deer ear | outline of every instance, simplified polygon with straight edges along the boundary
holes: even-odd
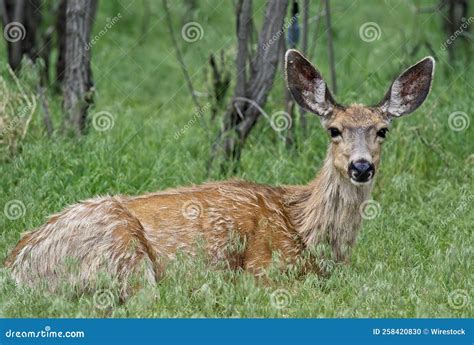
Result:
[[[431,88],[435,65],[435,60],[430,56],[423,59],[403,72],[392,84],[382,101],[378,106],[383,112],[390,116],[399,117],[413,112],[422,104],[428,95]]]
[[[301,107],[322,117],[327,117],[332,113],[335,103],[331,94],[327,86],[320,73],[301,53],[296,50],[291,49],[286,52],[285,59],[285,66],[287,85],[290,92],[295,100]]]

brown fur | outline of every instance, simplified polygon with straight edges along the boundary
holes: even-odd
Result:
[[[233,268],[240,267],[260,276],[271,262],[273,253],[278,252],[286,263],[296,263],[305,248],[313,244],[328,243],[333,249],[334,259],[341,261],[347,259],[349,249],[353,246],[361,220],[359,205],[369,196],[370,187],[358,187],[351,184],[334,166],[334,153],[338,150],[333,143],[329,150],[328,157],[319,176],[309,186],[289,186],[275,187],[240,181],[228,181],[172,190],[135,197],[108,197],[89,200],[69,208],[61,214],[52,216],[48,222],[37,230],[24,236],[12,252],[7,262],[18,282],[35,283],[40,277],[57,282],[64,273],[60,265],[69,257],[79,260],[81,275],[74,272],[70,278],[86,285],[100,269],[122,279],[142,261],[147,261],[149,275],[157,279],[165,262],[174,258],[178,250],[193,255],[198,251],[198,242],[202,240],[211,262],[227,261]],[[235,244],[235,238],[242,242],[243,248],[241,253],[231,251]],[[137,246],[128,248],[132,239],[137,240]]]
[[[382,139],[376,132],[389,125],[390,115],[381,107],[367,107],[360,105],[345,107],[336,104],[328,92],[324,95],[325,85],[319,73],[298,53],[289,51],[288,83],[291,91],[300,104],[321,113],[323,125],[326,129],[336,128],[342,133],[340,137],[332,138],[321,173],[307,186],[282,186],[276,187],[240,181],[219,182],[132,197],[124,196],[96,198],[71,206],[59,214],[52,216],[45,225],[23,236],[11,253],[6,262],[17,282],[35,285],[41,280],[46,280],[52,290],[65,280],[86,287],[92,283],[99,272],[104,271],[125,284],[133,274],[143,275],[149,283],[158,280],[169,261],[179,252],[196,256],[202,244],[210,263],[224,263],[230,268],[241,268],[261,277],[272,261],[273,255],[277,252],[285,264],[297,263],[307,248],[324,244],[331,248],[333,261],[346,262],[361,225],[362,218],[359,208],[363,201],[369,199],[373,180],[363,185],[351,183],[347,170],[351,160],[361,157],[371,161],[377,170],[379,164]],[[404,113],[409,109],[409,100],[414,98],[393,101],[393,97],[385,100],[384,109],[395,109],[396,104],[402,104]],[[67,259],[73,259],[77,264],[76,270],[66,270]]]

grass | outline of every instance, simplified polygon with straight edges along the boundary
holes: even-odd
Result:
[[[349,265],[337,267],[328,279],[310,275],[301,280],[282,275],[268,285],[257,284],[246,274],[211,270],[183,259],[172,268],[158,286],[142,290],[124,303],[116,302],[114,289],[100,291],[96,295],[46,294],[41,291],[15,287],[4,270],[0,279],[0,315],[8,317],[472,317],[473,191],[473,125],[455,132],[447,119],[453,112],[462,111],[470,116],[473,108],[472,66],[462,59],[452,67],[440,45],[445,41],[438,13],[414,15],[411,3],[404,1],[356,1],[352,3],[338,0],[332,3],[339,102],[372,104],[379,101],[398,72],[430,53],[424,45],[413,55],[409,54],[419,41],[429,40],[437,53],[437,69],[432,92],[426,104],[412,116],[395,121],[384,146],[382,163],[373,196],[382,208],[376,219],[365,221]],[[121,12],[121,19],[93,47],[93,72],[97,90],[95,107],[90,112],[108,111],[114,118],[113,128],[102,132],[91,129],[89,134],[78,141],[55,135],[51,140],[45,136],[39,111],[34,119],[21,151],[14,159],[0,165],[0,205],[2,209],[13,200],[21,201],[25,208],[16,221],[0,214],[0,261],[4,260],[23,232],[41,225],[51,213],[59,211],[67,205],[95,195],[114,194],[133,194],[227,178],[215,169],[208,178],[205,169],[217,123],[210,123],[208,112],[203,116],[211,130],[206,131],[199,121],[185,127],[195,112],[165,27],[159,2],[152,2],[149,32],[140,45],[142,2],[104,2],[100,4],[94,31],[99,32],[111,18]],[[262,118],[246,144],[238,177],[262,183],[279,184],[305,184],[313,178],[321,164],[328,142],[317,118],[308,115],[309,128],[307,137],[302,134],[298,122],[294,123],[299,146],[288,150]],[[236,49],[233,9],[227,1],[203,2],[194,14],[186,14],[185,7],[174,1],[171,9],[178,36],[185,21],[195,20],[203,27],[203,38],[193,44],[179,40],[196,89],[202,92],[208,91],[205,75],[207,54],[224,50],[231,68]],[[270,114],[284,109],[283,74],[279,71],[265,110]],[[325,38],[322,34],[312,58],[324,75],[329,76]],[[381,37],[371,43],[360,40],[359,27],[366,22],[377,22],[381,29]],[[51,108],[57,127],[61,117],[60,100],[50,93]],[[260,23],[264,1],[255,1],[254,9]],[[174,135],[180,128],[187,128],[177,140]],[[2,45],[0,55],[5,62],[6,52]]]

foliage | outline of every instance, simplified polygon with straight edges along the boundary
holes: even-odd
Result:
[[[424,106],[413,115],[394,122],[385,144],[381,167],[372,198],[381,205],[378,217],[365,221],[349,265],[335,267],[333,274],[326,279],[311,275],[301,279],[281,275],[270,282],[256,282],[246,274],[206,269],[204,265],[183,260],[176,264],[157,287],[143,289],[122,305],[112,296],[104,309],[95,295],[47,294],[40,291],[16,288],[5,273],[0,279],[0,314],[6,316],[79,317],[391,317],[472,317],[473,194],[473,124],[459,131],[454,131],[450,113],[463,112],[472,116],[473,102],[472,65],[466,68],[462,60],[455,66],[448,65],[447,54],[441,47],[444,39],[437,14],[416,15],[405,0],[391,1],[334,1],[332,5],[336,61],[339,92],[336,98],[343,103],[357,102],[374,104],[383,96],[393,78],[403,69],[430,53],[422,46],[413,57],[409,54],[423,32],[437,52],[438,65],[432,92]],[[59,211],[67,205],[94,195],[115,194],[136,194],[178,186],[201,183],[207,179],[206,165],[218,124],[210,122],[210,107],[202,116],[208,128],[203,127],[201,120],[189,122],[196,114],[165,28],[159,2],[150,2],[151,19],[145,43],[140,45],[142,7],[139,1],[133,4],[101,1],[94,31],[99,33],[110,19],[121,13],[121,20],[92,46],[92,64],[97,93],[89,134],[78,142],[58,135],[49,140],[44,133],[40,116],[32,119],[33,128],[26,137],[21,154],[7,164],[0,165],[0,212],[15,199],[23,204],[21,217],[0,216],[0,260],[4,259],[26,229],[33,229],[43,223],[51,213]],[[238,177],[263,183],[278,184],[303,184],[311,180],[320,166],[329,141],[315,117],[308,115],[309,130],[306,138],[299,129],[299,121],[294,122],[297,145],[288,149],[263,117],[246,144]],[[235,52],[234,15],[230,2],[201,2],[190,18],[203,26],[203,37],[195,42],[180,41],[196,90],[206,94],[204,73],[209,52]],[[265,111],[270,114],[284,109],[283,74],[280,70]],[[379,39],[369,42],[361,40],[358,29],[366,22],[377,22],[382,30]],[[325,76],[329,75],[323,35],[312,59]],[[174,1],[171,10],[176,27],[180,30],[186,7]],[[51,103],[52,119],[59,124],[61,118],[60,101],[53,97]],[[264,10],[264,1],[254,1],[257,29]],[[109,113],[107,130],[100,126],[99,112]],[[230,177],[213,170],[210,177],[215,180]],[[3,46],[0,53],[4,64],[6,54]]]

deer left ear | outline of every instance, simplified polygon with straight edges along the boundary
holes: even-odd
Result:
[[[431,88],[435,64],[435,59],[430,56],[423,59],[403,72],[392,84],[382,101],[378,106],[383,112],[390,116],[397,117],[411,113],[417,109],[424,101],[428,95]]]
[[[326,118],[331,115],[336,104],[321,74],[301,53],[293,49],[286,51],[285,60],[285,65],[287,85],[290,92],[294,99],[301,107],[322,117]]]

